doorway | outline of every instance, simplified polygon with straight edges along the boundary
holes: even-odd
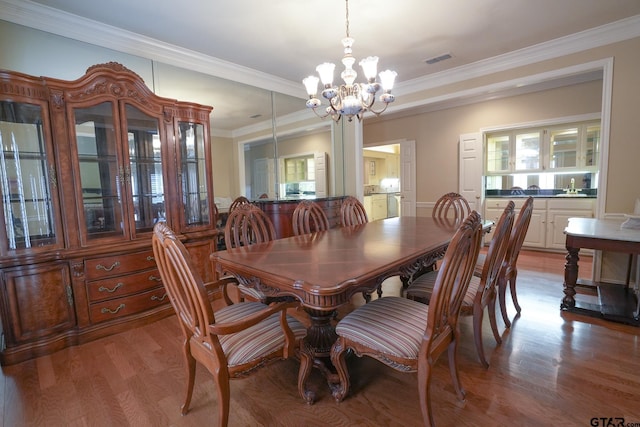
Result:
[[[364,196],[369,197],[382,195],[386,197],[387,217],[398,216],[416,216],[416,197],[415,190],[416,186],[415,141],[400,140],[383,143],[368,145],[362,149]],[[373,219],[378,219],[375,215]]]

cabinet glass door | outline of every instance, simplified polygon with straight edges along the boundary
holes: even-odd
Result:
[[[591,125],[587,125],[586,133],[585,150],[585,166],[598,166],[599,153],[600,141],[600,124],[593,124]]]
[[[128,178],[131,194],[133,216],[136,232],[152,231],[154,224],[160,220],[165,219],[165,199],[163,183],[161,145],[159,132],[158,119],[149,116],[132,105],[126,105],[125,109],[127,122],[127,130],[129,165],[130,172]]]
[[[178,122],[180,158],[181,162],[180,169],[184,216],[187,227],[210,225],[210,203],[206,172],[206,158],[204,126],[202,124],[186,122]]]
[[[515,170],[533,170],[541,168],[541,158],[542,154],[541,149],[541,143],[540,132],[530,132],[526,133],[517,133],[515,136]]]
[[[504,172],[509,171],[510,149],[510,135],[495,135],[487,138],[487,159],[486,163],[487,173]]]
[[[553,169],[571,167],[576,167],[578,158],[578,137],[579,135],[577,126],[572,128],[558,129],[549,131],[550,145],[550,168]]]
[[[87,240],[110,237],[124,237],[122,193],[127,172],[123,168],[117,148],[116,131],[114,127],[114,105],[109,101],[91,107],[74,109],[75,128],[81,195],[79,202],[85,227],[82,234],[83,238]]]
[[[57,245],[55,209],[53,196],[51,189],[56,189],[56,178],[53,166],[53,161],[48,159],[48,143],[44,135],[48,135],[43,126],[43,113],[41,105],[4,101],[0,101],[0,190],[3,208],[0,214],[4,216],[6,239],[7,244],[2,251]]]

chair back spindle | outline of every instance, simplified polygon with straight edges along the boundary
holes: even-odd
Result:
[[[358,199],[352,196],[348,196],[343,200],[340,211],[341,225],[345,227],[364,224],[368,222],[368,217],[363,205]]]
[[[310,200],[302,200],[297,206],[293,213],[292,220],[293,234],[295,235],[308,234],[314,232],[327,230],[330,228],[328,219],[325,213],[318,204]]]

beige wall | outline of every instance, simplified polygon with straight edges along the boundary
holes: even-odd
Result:
[[[236,189],[238,185],[236,161],[230,161],[235,157],[234,154],[235,147],[231,138],[226,138],[213,135],[211,138],[212,146],[212,155],[214,194],[217,197],[228,197],[235,198],[239,194]]]
[[[416,139],[418,173],[417,202],[434,202],[438,194],[458,188],[457,171],[457,142],[459,133],[476,132],[486,127],[553,118],[559,115],[600,112],[599,95],[593,88],[575,91],[571,88],[495,101],[396,119],[389,116],[364,123],[364,144],[402,139]],[[412,102],[481,86],[603,59],[614,58],[609,145],[609,156],[605,213],[632,213],[634,200],[640,196],[640,188],[628,184],[640,182],[640,168],[636,167],[640,155],[640,145],[636,128],[640,117],[637,106],[640,94],[640,37],[630,40],[539,63],[414,94],[410,97]]]

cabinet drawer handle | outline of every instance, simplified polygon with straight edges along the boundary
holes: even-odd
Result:
[[[151,281],[161,282],[161,277],[157,277],[157,276],[152,275],[148,277],[148,280]]]
[[[154,301],[163,301],[167,296],[167,294],[165,292],[162,297],[159,297],[155,295],[151,296],[151,300]]]
[[[119,261],[115,261],[110,267],[106,267],[100,264],[96,265],[96,269],[98,270],[102,270],[101,269],[108,272],[112,271],[112,270],[120,265],[120,263]]]
[[[107,288],[103,286],[100,286],[98,289],[99,292],[105,292],[112,293],[114,292],[121,287],[125,285],[123,284],[125,283],[119,282],[111,289]]]
[[[153,261],[155,260],[154,256],[147,256],[146,259],[148,261]]]
[[[105,314],[109,313],[110,314],[114,314],[118,313],[121,309],[125,308],[125,304],[123,303],[122,303],[114,310],[112,310],[108,308],[104,307],[101,309],[101,313]]]

